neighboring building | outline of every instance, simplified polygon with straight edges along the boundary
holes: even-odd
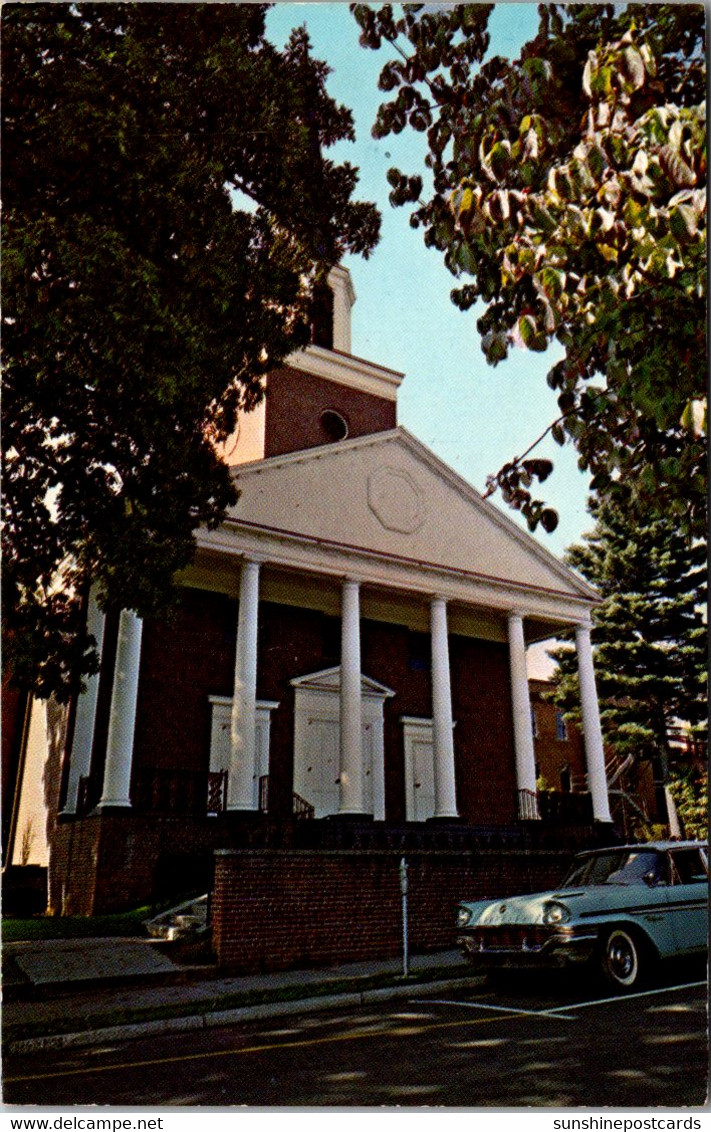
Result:
[[[50,903],[53,910],[91,912],[206,883],[215,849],[334,845],[355,828],[361,841],[387,835],[395,848],[399,837],[443,826],[475,840],[477,834],[554,835],[566,845],[594,837],[610,820],[588,624],[596,593],[396,423],[396,400],[402,374],[350,355],[351,277],[341,267],[332,272],[333,322],[313,345],[268,376],[263,409],[246,420],[226,449],[241,496],[218,531],[200,531],[195,562],[182,576],[183,601],[170,623],[139,619],[129,610],[104,618],[91,599],[88,626],[101,645],[101,670],[70,711],[57,822],[50,820]],[[574,624],[580,665],[585,739],[551,769],[557,791],[585,795],[585,811],[538,818],[534,741],[525,652],[528,643],[546,639]]]
[[[576,724],[565,719],[561,710],[551,699],[552,685],[547,679],[533,678],[529,682],[540,815],[551,818],[555,815],[581,820],[589,803],[583,736]],[[669,826],[675,819],[668,814],[668,801],[659,767],[653,760],[621,758],[608,748],[605,753],[606,774],[611,813],[615,827],[624,840],[642,839],[654,831],[655,826]],[[677,727],[671,736],[674,765],[689,772],[706,769],[706,743]]]
[[[587,791],[584,747],[583,739],[578,729],[564,719],[562,711],[549,698],[552,686],[547,680],[533,679],[529,681],[537,776],[539,787],[549,791],[578,794]]]

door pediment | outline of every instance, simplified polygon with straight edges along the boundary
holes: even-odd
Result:
[[[303,691],[334,693],[340,690],[341,672],[339,665],[331,668],[292,679],[290,683],[296,689]],[[361,693],[364,698],[384,700],[395,695],[395,693],[382,684],[365,675],[361,675]]]

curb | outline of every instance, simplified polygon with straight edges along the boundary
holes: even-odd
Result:
[[[338,1007],[358,1007],[368,1004],[406,997],[416,997],[439,990],[454,990],[467,989],[481,984],[482,976],[466,976],[452,980],[442,979],[430,982],[377,988],[331,995],[314,996],[300,1000],[279,1001],[185,1016],[105,1027],[89,1031],[50,1035],[7,1042],[6,1054],[20,1054],[76,1048],[84,1048],[115,1040],[128,1040],[149,1036],[159,1036],[171,1033],[199,1030],[298,1013],[313,1013]]]

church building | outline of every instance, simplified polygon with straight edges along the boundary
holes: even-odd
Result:
[[[525,832],[528,846],[593,843],[611,824],[590,639],[590,615],[597,593],[397,423],[397,397],[403,374],[351,354],[351,308],[355,298],[348,270],[332,270],[311,345],[268,375],[263,405],[244,419],[225,449],[240,495],[218,530],[199,530],[196,559],[180,578],[182,601],[171,620],[140,620],[130,609],[105,617],[90,597],[87,626],[101,647],[101,666],[70,711],[64,733],[54,815],[48,818],[49,904],[54,912],[91,914],[210,884],[215,853],[383,846],[397,852],[457,836],[461,845],[514,843]],[[584,766],[551,821],[538,805],[534,728],[526,666],[526,647],[574,627],[581,688]],[[22,833],[14,831],[15,863]]]

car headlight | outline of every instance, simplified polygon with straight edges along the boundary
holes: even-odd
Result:
[[[470,923],[472,916],[470,910],[464,907],[460,907],[457,914],[457,927],[463,927]]]
[[[551,901],[544,906],[543,917],[543,922],[548,925],[553,925],[565,923],[570,920],[571,914],[569,908],[562,903]]]

